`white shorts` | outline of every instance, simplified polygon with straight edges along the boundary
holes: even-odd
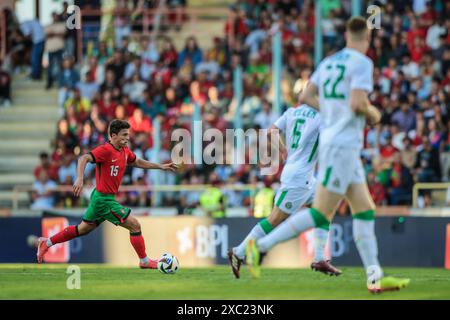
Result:
[[[319,149],[319,165],[318,180],[328,191],[342,195],[346,194],[349,185],[354,184],[361,184],[366,183],[365,173],[360,156],[360,150],[351,148],[344,148],[336,146],[325,146]]]
[[[314,197],[316,188],[315,181],[311,186],[307,188],[301,187],[295,188],[291,186],[281,186],[277,193],[275,197],[275,206],[287,214],[297,213],[303,206],[307,205],[312,204]]]

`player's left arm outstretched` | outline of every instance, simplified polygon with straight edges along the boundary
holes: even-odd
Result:
[[[156,169],[175,172],[179,169],[179,165],[172,162],[164,164],[159,164],[150,162],[146,160],[138,158],[135,158],[137,159],[133,162],[129,164],[131,166],[144,169]]]

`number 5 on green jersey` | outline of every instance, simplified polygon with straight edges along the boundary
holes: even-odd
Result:
[[[299,143],[301,136],[301,128],[299,127],[305,123],[305,119],[297,119],[294,126],[292,136],[292,141],[291,148],[293,149],[297,149],[299,145]]]

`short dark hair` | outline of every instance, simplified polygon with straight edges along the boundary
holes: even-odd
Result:
[[[44,151],[39,154],[40,159],[48,159],[49,157],[49,156],[47,152]]]
[[[124,129],[128,129],[130,128],[130,124],[127,121],[123,120],[115,119],[111,121],[109,125],[109,135],[112,136],[112,134],[119,134],[120,131]]]
[[[401,95],[399,99],[399,103],[401,104],[408,103],[409,101],[407,96],[405,95]]]
[[[355,35],[360,35],[368,30],[366,21],[363,17],[357,16],[356,17],[352,17],[347,23],[347,30],[350,34]]]

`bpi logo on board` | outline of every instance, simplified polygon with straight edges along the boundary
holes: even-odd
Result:
[[[346,221],[342,224],[334,223],[330,225],[330,230],[329,235],[325,249],[325,256],[329,258],[334,258],[342,256],[350,251],[350,246],[353,240],[352,231],[352,222]],[[315,244],[314,229],[305,232],[300,235],[300,247],[301,253],[305,256],[308,261],[312,261],[314,257],[315,249]],[[449,256],[450,254],[450,248],[449,250]]]
[[[188,226],[176,232],[179,246],[179,253],[184,254],[191,250],[195,250],[195,255],[199,258],[217,258],[217,252],[220,252],[220,256],[223,258],[227,258],[228,242],[228,225],[214,225],[198,225],[193,228]]]

